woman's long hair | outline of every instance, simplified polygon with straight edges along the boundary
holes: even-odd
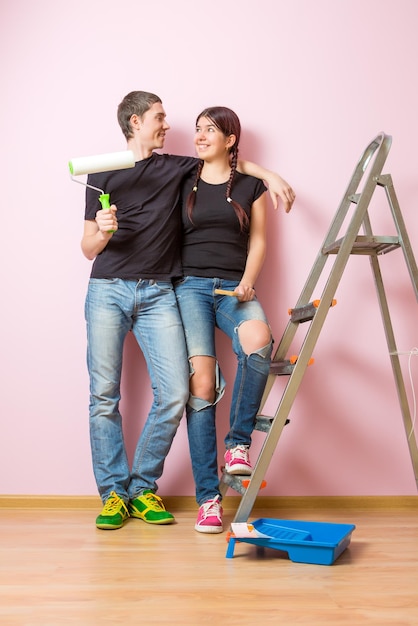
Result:
[[[231,172],[227,185],[226,194],[226,199],[233,207],[239,221],[241,230],[249,226],[249,218],[240,204],[232,199],[231,194],[232,184],[237,169],[239,143],[241,132],[241,127],[239,119],[235,112],[226,107],[217,106],[205,108],[196,118],[196,126],[201,118],[206,116],[227,138],[232,134],[236,137],[236,141],[229,149]],[[186,203],[187,214],[191,222],[193,222],[192,215],[199,181],[204,163],[201,159],[198,166],[193,188],[188,197]]]

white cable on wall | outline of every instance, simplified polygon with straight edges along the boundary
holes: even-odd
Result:
[[[412,356],[418,356],[418,348],[414,347],[412,350],[404,352],[391,352],[390,355],[409,355],[408,363],[408,367],[409,377],[411,385],[413,402],[413,408],[412,427],[410,432],[408,436],[408,441],[414,432],[415,428],[417,410],[416,397],[412,376]]]

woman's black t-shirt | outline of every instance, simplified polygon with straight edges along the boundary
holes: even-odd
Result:
[[[233,207],[226,199],[227,184],[209,184],[200,179],[198,183],[195,203],[192,214],[192,221],[188,218],[186,206],[187,198],[193,186],[195,179],[193,175],[185,180],[182,189],[182,262],[184,275],[231,280],[240,280],[244,271],[247,257],[249,232],[248,228],[241,231],[239,222]],[[240,204],[251,220],[251,206],[266,190],[264,183],[259,179],[236,172],[231,191],[232,198]]]

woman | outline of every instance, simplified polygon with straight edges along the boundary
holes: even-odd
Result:
[[[183,236],[182,251],[183,279],[176,284],[176,295],[184,327],[191,371],[190,394],[186,410],[189,442],[199,511],[195,527],[198,532],[213,533],[222,532],[222,511],[218,472],[215,415],[215,406],[224,393],[225,383],[216,360],[215,343],[215,326],[230,336],[238,362],[230,413],[230,429],[225,438],[225,471],[232,474],[252,474],[249,451],[255,420],[268,375],[272,344],[271,331],[262,308],[255,295],[254,285],[263,264],[266,248],[266,187],[261,180],[237,172],[240,123],[236,113],[225,107],[206,108],[198,117],[194,142],[199,160],[197,172],[185,181],[182,197],[182,218]],[[216,293],[217,289],[233,292],[234,296]]]

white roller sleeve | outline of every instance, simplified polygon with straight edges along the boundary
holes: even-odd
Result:
[[[125,151],[103,154],[86,157],[75,158],[69,161],[69,165],[70,173],[75,176],[85,174],[97,173],[101,172],[131,168],[135,166],[135,157],[133,152],[129,150],[125,150]]]

